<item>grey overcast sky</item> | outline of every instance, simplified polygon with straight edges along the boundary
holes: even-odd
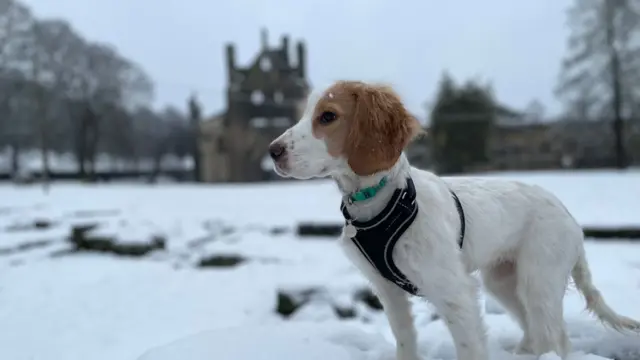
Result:
[[[570,0],[394,0],[76,0],[24,0],[39,17],[65,17],[88,39],[112,43],[126,56],[140,63],[156,81],[156,108],[168,104],[183,106],[189,93],[196,91],[209,114],[224,109],[225,74],[223,47],[228,40],[236,43],[239,63],[246,64],[260,47],[260,27],[268,27],[271,44],[279,44],[282,33],[290,34],[292,42],[304,38],[308,48],[308,75],[313,86],[344,78],[392,83],[411,110],[422,119],[426,114],[425,103],[433,98],[442,71],[447,69],[458,81],[473,77],[493,82],[498,100],[509,106],[522,109],[535,98],[544,104],[549,115],[561,109],[553,94],[568,33],[565,24],[566,9],[570,6]]]

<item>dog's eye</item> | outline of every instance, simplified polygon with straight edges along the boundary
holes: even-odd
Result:
[[[319,118],[319,122],[322,124],[328,124],[336,120],[337,119],[337,115],[335,113],[328,111],[326,111],[322,113]]]

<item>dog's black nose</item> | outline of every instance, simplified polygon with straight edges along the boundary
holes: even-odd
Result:
[[[274,142],[276,143],[272,143],[269,147],[269,151],[270,155],[273,160],[277,160],[283,157],[283,156],[286,152],[286,148],[283,144],[279,142]]]

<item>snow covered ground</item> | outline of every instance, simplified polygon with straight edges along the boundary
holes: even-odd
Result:
[[[98,171],[121,171],[132,170],[147,171],[154,168],[154,160],[148,158],[144,159],[140,159],[136,162],[120,159],[101,152],[96,158],[95,169]],[[48,152],[49,170],[56,172],[73,172],[77,171],[78,167],[77,161],[72,153],[62,153]],[[42,171],[43,167],[43,159],[40,150],[36,149],[23,150],[18,157],[18,161],[20,165],[20,169],[25,175],[29,173]],[[160,162],[163,169],[181,169],[186,170],[194,167],[190,157],[181,158],[171,155],[165,155]],[[8,148],[0,148],[0,173],[9,173],[12,169],[12,149]]]
[[[315,181],[247,186],[162,184],[153,186],[125,183],[104,185],[56,184],[47,196],[34,186],[0,185],[0,359],[15,360],[192,360],[351,359],[393,360],[393,341],[383,313],[370,306],[358,294],[367,284],[343,256],[331,238],[297,238],[292,227],[299,221],[340,222],[338,193],[330,182]],[[582,224],[606,226],[640,225],[640,172],[611,173],[594,171],[568,174],[548,173],[490,174],[541,184],[557,194]],[[640,244],[621,242],[606,243],[588,242],[587,251],[596,283],[611,306],[628,316],[640,318]],[[640,336],[610,332],[583,311],[585,304],[573,288],[565,300],[566,317],[574,347],[571,360],[640,359]],[[75,225],[97,225],[91,234],[99,238],[112,238],[125,244],[147,243],[153,238],[166,238],[166,248],[138,258],[76,251],[66,239]],[[413,301],[423,358],[454,360],[452,341],[441,321],[435,320],[429,305],[419,300]],[[484,299],[493,358],[498,360],[531,359],[508,354],[521,335],[516,326],[491,299]],[[307,301],[286,319],[276,311],[283,293]],[[200,262],[216,255],[237,257],[241,262],[235,267],[199,267]],[[238,204],[256,204],[248,208]]]

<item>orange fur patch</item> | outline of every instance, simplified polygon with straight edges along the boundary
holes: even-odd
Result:
[[[391,168],[408,144],[419,135],[424,133],[420,123],[407,111],[398,95],[389,86],[379,85],[372,85],[355,81],[339,81],[327,90],[323,95],[316,106],[313,116],[313,133],[314,137],[325,140],[330,154],[334,156],[345,156],[350,166],[355,173],[361,176],[366,176]],[[334,112],[337,116],[336,120],[328,124],[321,124],[318,120],[324,111]]]

